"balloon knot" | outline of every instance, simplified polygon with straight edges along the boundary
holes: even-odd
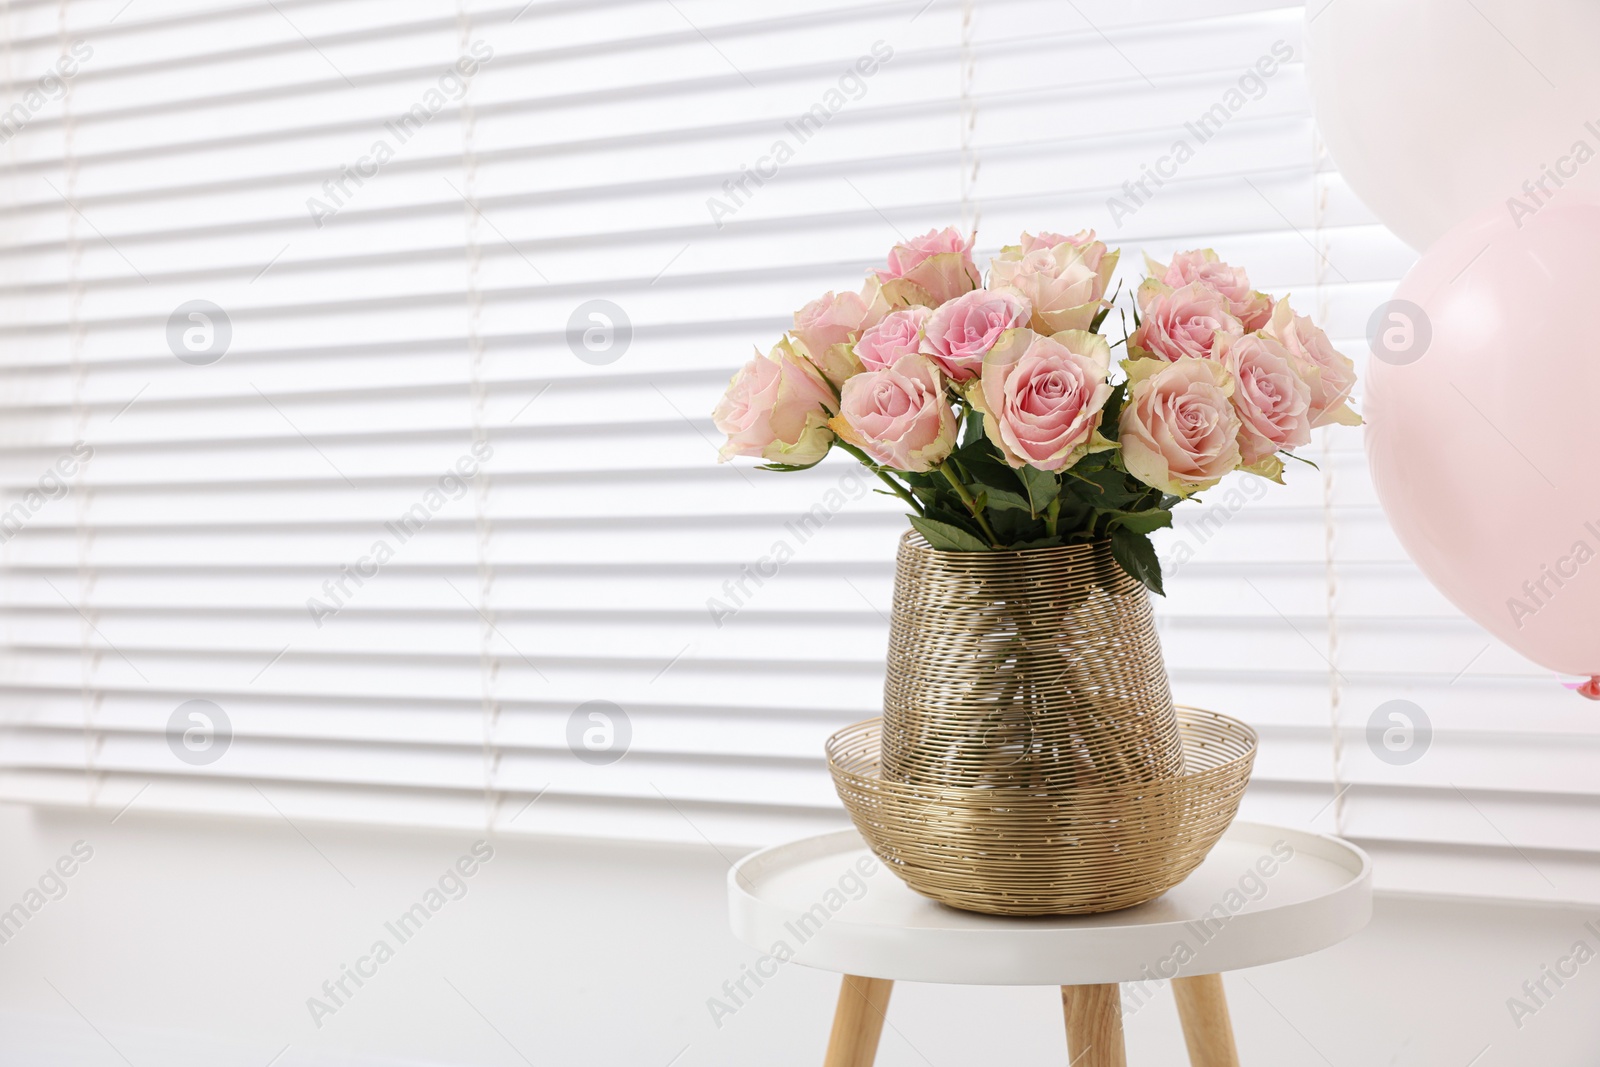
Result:
[[[1600,675],[1596,675],[1591,677],[1588,681],[1578,686],[1575,690],[1581,695],[1592,700],[1600,700]]]

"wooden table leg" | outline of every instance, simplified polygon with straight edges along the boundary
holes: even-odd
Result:
[[[892,980],[868,978],[846,975],[843,979],[825,1060],[824,1067],[873,1067],[887,1008],[894,984]]]
[[[1120,986],[1113,984],[1062,986],[1061,990],[1067,1035],[1070,1067],[1127,1067],[1120,1007]]]
[[[1240,1067],[1227,1006],[1221,974],[1209,974],[1200,976],[1175,978],[1171,983],[1179,1014],[1192,1067]]]

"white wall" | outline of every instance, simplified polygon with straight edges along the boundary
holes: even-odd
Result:
[[[120,817],[0,806],[0,909],[9,908],[78,840],[94,850],[50,901],[0,948],[0,1064],[258,1067],[309,1064],[593,1065],[640,1067],[819,1064],[837,979],[795,966],[782,971],[718,1029],[706,1001],[754,955],[732,939],[723,916],[725,859],[710,849],[522,839],[493,841],[494,856],[404,945],[383,929],[472,847],[472,837],[312,824],[267,824],[143,816],[135,808]],[[1245,1064],[1356,1067],[1575,1067],[1595,1064],[1600,1045],[1600,962],[1586,966],[1518,1031],[1505,1001],[1582,939],[1600,946],[1583,925],[1600,912],[1393,899],[1380,900],[1373,926],[1357,938],[1322,955],[1230,976],[1228,987]],[[896,989],[879,1063],[885,1067],[1066,1062],[1055,990],[908,986]],[[1128,1020],[1131,1064],[1154,1067],[1183,1061],[1175,1014],[1163,996]],[[318,1029],[306,1000],[382,937],[396,953]]]

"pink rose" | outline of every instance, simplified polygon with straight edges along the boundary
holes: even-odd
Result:
[[[926,234],[897,245],[891,250],[886,268],[875,272],[891,304],[903,306],[913,304],[934,307],[980,286],[980,278],[971,256],[973,237],[964,238],[954,227],[939,231],[931,230]]]
[[[984,356],[1007,330],[1028,324],[1031,309],[1025,298],[1013,292],[976,290],[941,305],[933,311],[925,328],[922,351],[931,357],[954,382],[969,381],[980,373]]]
[[[712,413],[715,426],[729,438],[718,454],[721,462],[736,456],[754,456],[778,463],[806,466],[819,462],[832,445],[833,435],[826,422],[836,402],[832,391],[819,372],[784,339],[767,356],[757,355],[734,375],[728,388]]]
[[[1051,472],[1070,466],[1095,447],[1112,447],[1096,435],[1104,406],[1113,391],[1107,380],[1111,352],[1104,337],[1085,331],[1066,331],[1047,338],[1024,328],[1008,332],[984,358],[980,390],[969,393],[975,406],[984,413],[985,432],[1013,468],[1028,465]]]
[[[1120,417],[1120,444],[1126,470],[1147,485],[1182,496],[1210,487],[1241,464],[1238,438],[1242,425],[1230,399],[1233,382],[1226,368],[1216,361],[1185,357],[1169,364],[1156,360],[1134,360],[1125,364],[1129,377],[1129,394]]]
[[[879,370],[891,366],[902,357],[919,351],[924,329],[932,313],[931,309],[921,306],[913,306],[889,314],[878,324],[864,331],[854,347],[854,352],[866,370]]]
[[[1068,236],[1048,231],[1041,231],[1037,236],[1024,232],[1019,241],[1020,250],[1025,254],[1039,248],[1052,249],[1064,243],[1081,247],[1089,247],[1097,243],[1094,230],[1084,230],[1076,234]]]
[[[861,369],[850,347],[863,332],[879,322],[890,309],[878,283],[869,280],[861,293],[827,293],[794,312],[792,334],[804,349],[806,355],[830,381],[837,385]]]
[[[1195,283],[1170,291],[1163,284],[1146,281],[1137,292],[1142,314],[1141,325],[1129,336],[1129,349],[1135,357],[1150,356],[1170,362],[1183,358],[1210,358],[1218,333],[1236,338],[1244,333],[1242,325],[1229,311],[1226,298],[1204,285]]]
[[[1310,387],[1297,371],[1294,358],[1276,340],[1258,332],[1237,339],[1225,338],[1219,346],[1218,357],[1233,379],[1233,403],[1241,421],[1240,445],[1244,467],[1260,468],[1257,472],[1276,479],[1283,465],[1274,453],[1306,444],[1310,439]]]
[[[1286,350],[1309,368],[1307,376],[1311,392],[1310,411],[1312,428],[1333,423],[1359,426],[1363,421],[1346,403],[1356,382],[1354,362],[1333,348],[1326,334],[1307,317],[1295,314],[1285,299],[1278,301],[1266,332],[1280,342]]]
[[[1103,296],[1118,259],[1118,253],[1105,254],[1105,246],[1098,242],[1079,246],[1062,237],[1055,245],[1046,245],[1024,233],[1022,246],[1007,246],[992,263],[989,284],[991,290],[1014,292],[1028,301],[1032,310],[1031,329],[1047,335],[1066,330],[1089,329],[1103,305]],[[1031,251],[1022,251],[1031,240],[1034,245]]]
[[[1109,285],[1111,272],[1120,253],[1110,253],[1106,245],[1097,239],[1094,230],[1083,230],[1076,234],[1068,236],[1046,231],[1036,235],[1023,233],[1017,246],[1008,246],[1002,249],[1002,256],[1014,250],[1024,256],[1039,249],[1055,249],[1064,245],[1076,250],[1077,255],[1089,268],[1102,274],[1102,285]],[[1111,258],[1112,267],[1102,270],[1102,264],[1109,254]]]
[[[954,412],[944,394],[944,382],[935,364],[920,354],[906,355],[890,367],[857,375],[843,385],[839,414],[828,423],[841,439],[865,451],[874,461],[901,471],[927,472],[946,460],[956,443],[957,424]]]
[[[1263,328],[1270,319],[1273,309],[1273,301],[1268,295],[1252,290],[1249,279],[1244,269],[1234,267],[1221,260],[1212,249],[1203,249],[1177,253],[1168,265],[1164,266],[1146,258],[1151,275],[1175,290],[1197,282],[1210,287],[1226,299],[1232,315],[1240,320],[1245,331],[1255,331]]]

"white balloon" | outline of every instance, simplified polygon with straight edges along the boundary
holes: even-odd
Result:
[[[1600,191],[1600,36],[1600,4],[1592,0],[1309,0],[1306,11],[1307,65],[1316,116],[1327,147],[1353,191],[1394,232],[1420,252],[1453,225],[1492,204],[1522,218],[1571,187]]]

